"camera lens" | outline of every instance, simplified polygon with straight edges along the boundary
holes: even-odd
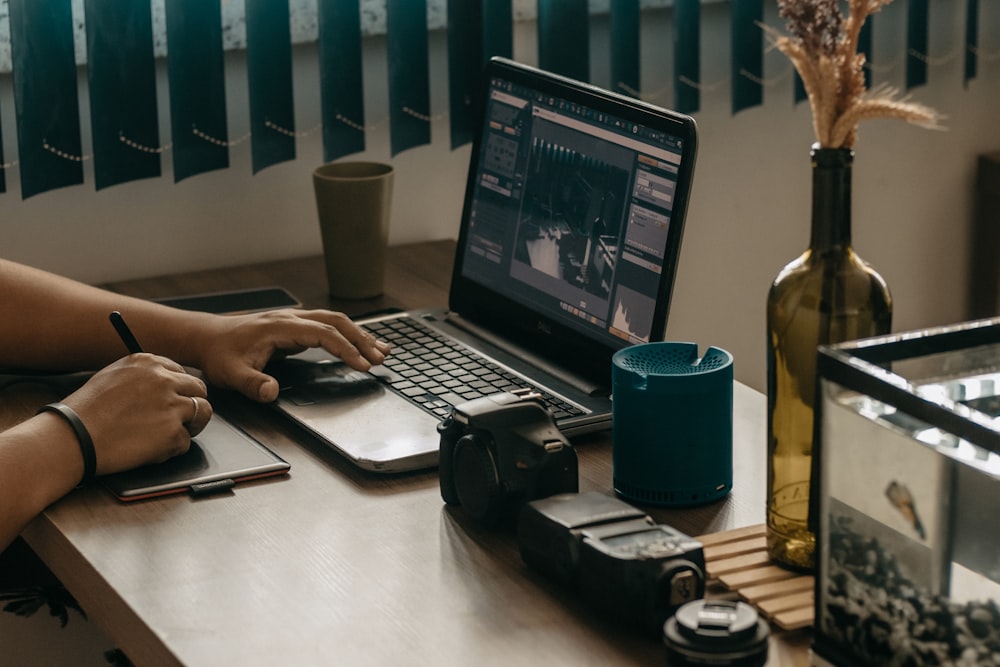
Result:
[[[667,664],[671,667],[692,667],[709,664],[721,667],[762,667],[767,662],[769,628],[766,622],[760,618],[754,608],[742,602],[723,600],[712,601],[696,600],[683,605],[664,625],[664,640],[667,650]]]

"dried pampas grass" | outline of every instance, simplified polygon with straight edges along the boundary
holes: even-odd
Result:
[[[866,56],[857,52],[860,31],[867,18],[893,0],[849,0],[847,17],[843,16],[837,0],[777,0],[779,15],[786,20],[788,35],[768,26],[763,26],[774,46],[789,57],[802,79],[812,110],[814,129],[820,146],[826,148],[853,147],[856,141],[857,127],[862,120],[878,118],[897,118],[929,128],[940,128],[943,117],[931,108],[899,96],[897,91],[887,86],[881,86],[866,92],[863,69]]]

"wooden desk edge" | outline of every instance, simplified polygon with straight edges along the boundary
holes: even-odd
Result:
[[[90,621],[94,622],[135,665],[182,665],[162,639],[132,611],[128,604],[74,547],[51,519],[44,513],[28,524],[21,536],[52,572],[77,599]]]

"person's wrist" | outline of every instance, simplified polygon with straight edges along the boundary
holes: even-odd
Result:
[[[187,367],[202,370],[211,358],[211,349],[212,342],[222,335],[222,327],[224,323],[221,316],[210,313],[205,313],[185,311],[182,316],[169,331],[171,332],[169,353],[163,355]]]
[[[73,409],[61,402],[54,402],[41,407],[36,413],[51,412],[60,416],[69,424],[76,438],[83,460],[83,474],[80,484],[86,483],[96,476],[96,452],[92,438],[83,421]]]

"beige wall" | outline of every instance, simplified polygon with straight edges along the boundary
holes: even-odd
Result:
[[[321,160],[318,91],[314,49],[296,49],[296,110],[299,130],[309,133],[298,141],[298,159],[251,175],[248,141],[231,149],[232,168],[173,183],[169,151],[164,156],[164,177],[94,191],[91,167],[86,165],[87,183],[20,201],[16,170],[8,174],[8,192],[0,196],[0,255],[94,282],[316,253],[320,251],[309,173]],[[701,147],[667,338],[723,347],[735,354],[737,378],[761,390],[764,385],[764,301],[769,284],[781,266],[802,251],[808,241],[810,188],[808,154],[812,136],[808,107],[793,105],[789,65],[778,52],[765,56],[765,105],[732,115],[728,87],[728,4],[721,3],[704,7],[703,80],[709,84],[696,117],[701,130]],[[897,122],[874,121],[861,126],[855,167],[854,238],[858,252],[882,272],[894,293],[896,332],[965,319],[965,285],[976,154],[1000,149],[1000,61],[981,61],[978,79],[963,87],[961,59],[954,56],[930,67],[930,83],[912,94],[947,115],[948,132],[929,131]],[[433,143],[390,158],[398,169],[391,243],[452,237],[457,233],[469,148],[450,149],[443,34],[431,38]],[[651,101],[670,106],[671,34],[666,12],[660,21],[650,21],[643,38],[643,89],[655,92]],[[367,43],[370,74],[365,100],[370,122],[368,159],[388,160],[384,50],[380,39]],[[964,4],[935,0],[931,54],[948,54],[962,44]],[[905,3],[897,3],[876,22],[876,62],[892,65],[905,31]],[[247,131],[245,76],[239,54],[229,54],[230,137],[239,138]],[[0,77],[0,104],[7,161],[16,157],[10,77]],[[983,51],[1000,52],[1000,3],[983,3]],[[515,58],[535,62],[534,26],[527,24],[516,33]],[[602,69],[600,20],[596,21],[592,46],[595,82],[608,85]],[[161,136],[170,136],[165,88],[161,92]],[[876,77],[901,86],[902,63]]]

